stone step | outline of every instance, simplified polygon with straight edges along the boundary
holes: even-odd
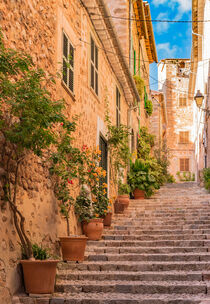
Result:
[[[128,272],[132,271],[132,272],[136,271],[137,272],[142,271],[146,272],[157,271],[163,272],[164,271],[210,271],[210,262],[204,262],[176,262],[148,262],[146,261],[142,262],[136,261],[138,262],[128,261],[99,261],[101,262],[95,261],[85,261],[81,264],[73,263],[65,263],[58,265],[58,269],[65,270],[65,269],[87,271],[120,271],[124,272],[124,271]]]
[[[159,247],[161,248],[155,247],[98,247],[88,246],[86,250],[85,255],[96,253],[100,254],[105,253],[125,253],[152,254],[161,254],[180,253],[205,253],[209,252],[209,248],[205,247]]]
[[[169,247],[175,246],[176,247],[210,247],[210,240],[193,240],[187,239],[189,240],[171,240],[141,241],[135,241],[137,240],[130,241],[120,240],[122,241],[117,240],[113,240],[93,241],[89,241],[87,242],[87,246],[102,247],[106,247],[104,246],[111,247],[140,247],[160,247],[164,246]]]
[[[206,282],[202,282],[194,281],[193,282],[187,281],[188,282],[182,281],[163,281],[159,282],[153,281],[118,281],[87,281],[77,281],[63,280],[59,280],[56,284],[56,291],[66,293],[111,293],[121,293],[142,294],[179,294],[207,294],[207,287]]]
[[[138,240],[142,241],[159,240],[200,240],[206,240],[210,239],[210,234],[182,234],[166,235],[168,234],[162,235],[137,235],[133,234],[127,235],[115,235],[107,234],[102,237],[105,240],[130,240],[128,241],[134,240],[138,241]]]
[[[29,297],[25,295],[14,297],[20,301],[13,302],[14,304],[18,303],[23,304],[210,304],[210,295],[200,294],[194,295],[188,294],[151,294],[142,294],[144,295],[125,293],[86,293],[78,294],[80,293],[72,294],[65,294],[57,293],[50,297],[43,297],[41,294],[38,298]]]
[[[137,229],[130,231],[132,230],[121,230],[115,229],[117,230],[111,229],[104,228],[103,235],[139,235],[148,237],[152,236],[167,235],[194,235],[209,234],[210,236],[210,229],[203,230],[199,229],[194,230],[190,229],[178,230],[147,230]]]
[[[203,261],[210,262],[210,253],[206,254],[195,254],[186,254],[188,253],[182,254],[179,253],[175,254],[130,254],[132,253],[124,254],[123,253],[117,254],[110,254],[106,253],[108,254],[90,254],[87,258],[88,261],[159,261],[170,262],[183,261],[181,262],[188,261]]]
[[[112,280],[119,281],[117,280],[124,281],[163,281],[204,281],[206,276],[210,277],[210,272],[206,272],[202,274],[201,272],[189,272],[179,271],[151,272],[133,272],[105,271],[95,272],[97,271],[80,271],[64,270],[60,270],[57,275],[58,280],[88,280],[99,281]]]
[[[210,220],[194,220],[196,221],[190,220],[183,220],[179,221],[173,220],[175,221],[169,220],[159,220],[153,221],[149,220],[148,219],[144,221],[136,219],[136,218],[132,220],[124,218],[122,221],[121,221],[116,222],[121,225],[132,226],[139,226],[141,227],[145,225],[146,223],[148,226],[148,220],[149,222],[149,224],[153,226],[160,225],[168,226],[172,225],[176,226],[183,225],[210,225]]]
[[[166,230],[164,229],[173,230],[177,230],[177,226],[179,225],[164,225],[165,224],[157,225],[152,225],[154,226],[148,225],[144,225],[144,226],[140,224],[138,225],[133,225],[133,226],[125,224],[126,225],[120,223],[113,225],[112,224],[112,228],[116,230],[130,230],[130,231],[138,229],[136,228],[140,228],[143,230]],[[196,230],[199,229],[210,229],[210,225],[209,224],[201,225],[193,224],[189,224],[191,225],[182,225],[181,227],[179,226],[179,229],[183,229],[181,230],[188,229]]]

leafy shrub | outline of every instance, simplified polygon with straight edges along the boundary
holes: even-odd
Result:
[[[129,194],[131,190],[129,185],[128,184],[124,184],[120,183],[118,187],[118,193],[121,195],[125,194]]]
[[[179,170],[176,174],[178,177],[180,181],[195,181],[195,174],[191,172],[179,172]]]
[[[44,248],[43,247],[38,245],[39,244],[34,243],[33,245],[32,243],[32,250],[33,256],[35,259],[36,260],[47,260],[50,256],[48,252],[48,249]],[[22,249],[22,257],[23,259],[27,259],[27,255],[25,251],[23,246],[21,247]]]
[[[152,101],[147,99],[145,102],[145,109],[148,115],[151,116],[153,112],[153,105]]]
[[[205,188],[209,191],[210,191],[210,168],[207,168],[203,170],[204,184]]]
[[[144,91],[144,81],[140,76],[136,75],[133,76],[133,77],[136,84],[137,89],[140,97],[142,97],[142,95]]]

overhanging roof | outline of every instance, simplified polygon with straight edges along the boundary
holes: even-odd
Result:
[[[134,0],[133,4],[134,8],[135,15],[138,34],[140,39],[143,38],[145,39],[145,43],[146,47],[147,55],[150,63],[157,62],[158,62],[156,47],[154,35],[153,28],[151,20],[151,15],[149,3],[147,1],[139,0]],[[137,20],[142,20],[140,21]]]
[[[88,13],[93,25],[96,32],[102,44],[107,57],[118,80],[121,86],[128,104],[132,105],[135,98],[139,103],[140,98],[134,81],[126,61],[112,21],[110,17],[110,12],[104,1],[105,0],[83,0],[82,2]]]

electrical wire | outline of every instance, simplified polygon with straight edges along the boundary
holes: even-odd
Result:
[[[134,21],[141,22],[152,22],[169,23],[203,23],[210,22],[210,20],[170,20],[152,19],[139,19],[135,18],[121,17],[110,15],[106,16],[104,15],[91,12],[90,15],[102,16],[104,18],[110,18],[124,20]],[[89,9],[95,9],[98,7],[86,7]]]

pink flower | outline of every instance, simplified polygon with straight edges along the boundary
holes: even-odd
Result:
[[[89,168],[88,172],[90,173],[91,171]]]
[[[63,122],[62,121],[60,125],[63,126]]]

